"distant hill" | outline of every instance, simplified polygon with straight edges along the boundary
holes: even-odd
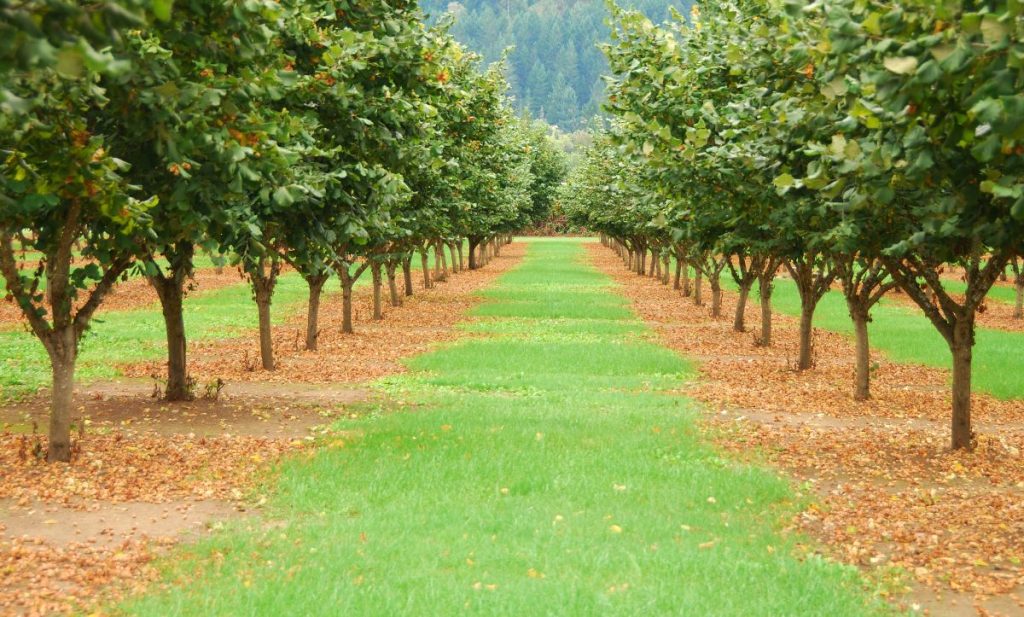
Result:
[[[505,48],[515,46],[510,58],[509,81],[519,106],[565,130],[573,130],[599,111],[604,89],[599,77],[607,72],[607,63],[597,44],[608,41],[607,13],[603,0],[420,0],[424,10],[434,21],[447,12],[455,15],[454,36],[469,48],[483,55],[487,62],[497,61]],[[631,0],[622,4],[640,9],[656,23],[669,17],[669,5],[686,15],[693,0]]]

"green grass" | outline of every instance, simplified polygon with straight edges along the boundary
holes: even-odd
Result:
[[[653,343],[606,278],[583,263],[579,242],[532,242],[524,264],[502,277],[475,313],[486,317],[470,326],[479,336],[409,361],[414,372],[377,384],[390,398],[415,404],[336,423],[343,445],[333,437],[311,457],[285,461],[270,497],[267,516],[282,525],[271,527],[261,520],[242,522],[162,562],[168,579],[179,583],[120,605],[124,613],[142,615],[766,615],[866,615],[886,612],[868,595],[856,570],[815,558],[797,559],[796,539],[780,537],[779,528],[797,507],[786,481],[770,472],[727,460],[699,439],[693,402],[656,392],[691,377],[690,363]],[[567,281],[559,295],[555,283]]]

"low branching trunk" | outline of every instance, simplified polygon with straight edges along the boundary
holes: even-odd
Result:
[[[147,266],[153,273],[147,279],[158,295],[164,320],[168,354],[167,367],[167,381],[164,391],[164,398],[169,401],[187,401],[193,398],[192,390],[189,386],[187,367],[187,345],[183,309],[186,281],[193,277],[193,268],[194,245],[187,241],[181,241],[167,248],[163,253],[169,266],[165,274],[156,262],[152,262]]]
[[[986,261],[982,259],[983,251],[979,246],[964,263],[966,289],[961,302],[947,291],[941,279],[941,265],[911,254],[900,259],[883,257],[884,264],[902,290],[915,301],[946,341],[951,351],[953,368],[951,431],[951,448],[956,449],[971,449],[974,445],[974,435],[971,423],[971,378],[972,350],[975,340],[975,322],[977,314],[992,286],[1006,266],[1011,256],[1005,253],[993,253]],[[926,287],[934,295],[934,301],[930,299]]]
[[[261,363],[264,370],[275,370],[276,366],[274,356],[272,333],[271,308],[272,299],[281,267],[280,260],[276,256],[259,258],[256,262],[247,262],[244,267],[249,277],[257,306],[259,321],[259,334]]]
[[[340,259],[336,265],[336,269],[338,273],[342,289],[343,308],[342,325],[342,332],[346,334],[350,334],[354,333],[353,315],[353,289],[356,282],[370,264],[367,260],[357,266],[350,260],[344,259]]]
[[[424,289],[430,289],[433,285],[430,272],[428,252],[426,248],[420,250],[421,268],[423,279]]]
[[[876,259],[868,261],[853,255],[840,255],[835,258],[835,269],[842,286],[849,313],[854,326],[855,340],[855,367],[854,400],[863,401],[870,399],[870,379],[871,375],[868,325],[871,320],[871,310],[886,293],[896,287],[896,282],[891,279],[882,262]]]
[[[797,369],[803,371],[813,367],[813,316],[819,301],[829,289],[837,274],[835,269],[824,254],[813,252],[809,252],[797,258],[788,260],[785,263],[797,287],[801,302],[799,350]]]

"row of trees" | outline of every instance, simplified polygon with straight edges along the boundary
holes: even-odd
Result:
[[[48,460],[69,461],[74,368],[80,340],[104,297],[118,281],[132,274],[144,275],[158,292],[166,325],[168,346],[168,400],[189,398],[183,302],[197,252],[227,257],[247,275],[259,310],[262,367],[274,369],[269,315],[275,286],[285,264],[299,273],[310,286],[306,349],[317,349],[319,297],[332,274],[341,281],[345,332],[352,332],[352,287],[366,270],[373,275],[376,318],[381,318],[383,279],[388,278],[392,303],[402,302],[396,279],[402,269],[406,294],[412,294],[412,258],[421,253],[426,286],[432,285],[426,258],[431,249],[445,269],[462,265],[464,240],[469,242],[468,267],[478,268],[506,234],[545,217],[551,192],[564,173],[564,163],[542,130],[512,115],[500,65],[481,70],[479,58],[456,45],[444,28],[426,28],[414,1],[340,3],[329,0],[256,0],[240,3],[171,0],[29,0],[0,8],[0,222],[0,265],[8,296],[21,307],[29,326],[47,350],[54,371]]]
[[[1017,0],[910,0],[896,4],[879,0],[804,1],[724,0],[658,27],[636,12],[614,11],[613,42],[605,49],[615,76],[609,80],[608,110],[613,114],[612,125],[571,180],[565,195],[582,223],[609,236],[637,272],[661,270],[668,281],[668,256],[678,259],[677,286],[686,287],[687,264],[711,284],[713,313],[720,313],[721,275],[728,271],[740,290],[734,328],[744,330],[744,303],[757,282],[762,304],[761,345],[771,345],[771,292],[775,273],[783,266],[795,282],[801,301],[799,369],[812,367],[812,319],[819,300],[834,284],[842,289],[857,336],[856,399],[869,397],[868,325],[872,308],[891,288],[903,289],[947,341],[953,357],[952,447],[972,446],[970,382],[976,318],[992,285],[1024,251],[1024,4]],[[955,265],[967,290],[956,294],[943,272]]]

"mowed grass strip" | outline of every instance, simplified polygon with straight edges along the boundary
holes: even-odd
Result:
[[[886,610],[868,595],[856,570],[813,557],[798,559],[794,542],[778,532],[796,506],[786,482],[772,473],[726,460],[698,438],[692,402],[656,392],[690,377],[692,366],[672,352],[644,341],[642,325],[623,311],[623,300],[604,277],[583,263],[579,242],[532,242],[523,264],[500,280],[471,328],[488,336],[471,338],[410,361],[415,372],[379,383],[399,408],[339,422],[319,451],[282,464],[267,507],[273,526],[264,521],[241,522],[165,562],[170,586],[119,606],[123,613],[144,615],[827,615],[881,614]],[[562,279],[567,287],[557,299],[552,287]]]

